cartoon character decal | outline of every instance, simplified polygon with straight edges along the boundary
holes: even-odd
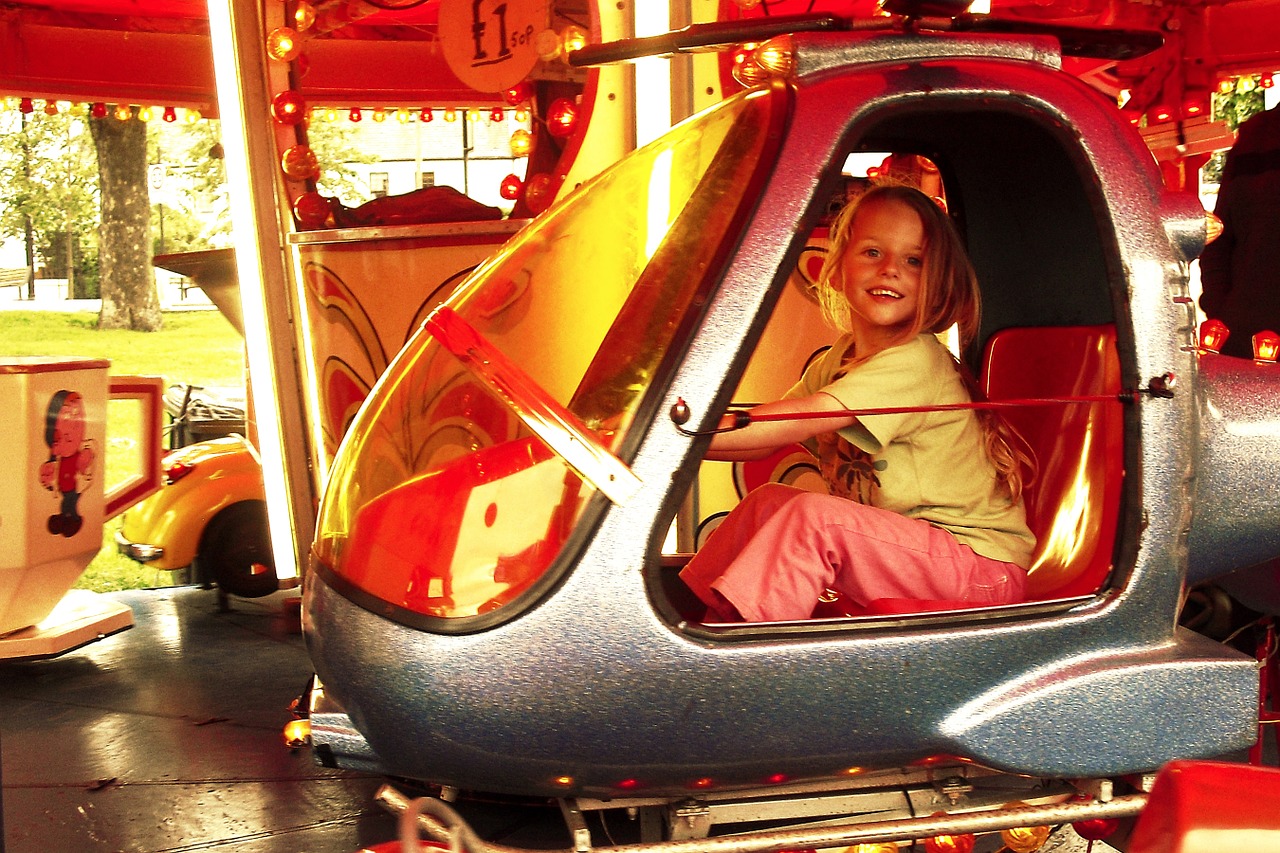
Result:
[[[50,450],[50,458],[39,466],[39,481],[45,488],[62,493],[60,511],[48,517],[47,527],[50,533],[70,537],[80,530],[83,520],[78,511],[78,504],[83,485],[91,479],[95,455],[90,442],[86,440],[86,414],[83,398],[77,391],[60,390],[52,396],[46,415],[45,441]]]

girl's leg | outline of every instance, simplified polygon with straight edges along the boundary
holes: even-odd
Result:
[[[822,590],[833,587],[861,605],[878,598],[961,600],[982,604],[1008,603],[1022,599],[1026,573],[1016,566],[980,557],[945,531],[920,520],[831,496],[790,490],[793,494],[762,499],[763,511],[751,511],[732,530],[731,539],[709,556],[726,568],[710,583],[712,604],[719,594],[749,621],[785,621],[809,618]],[[718,529],[707,547],[720,536]],[[726,554],[733,544],[741,546]]]
[[[750,492],[724,519],[680,573],[681,579],[709,609],[706,621],[742,621],[735,609],[712,585],[741,554],[758,531],[782,507],[794,498],[807,492],[790,486],[779,484],[766,484]]]

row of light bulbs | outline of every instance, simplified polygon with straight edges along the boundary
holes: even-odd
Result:
[[[203,118],[203,114],[197,109],[124,104],[109,105],[103,102],[95,102],[90,104],[49,99],[41,102],[29,97],[23,97],[18,100],[18,110],[24,114],[31,114],[38,111],[50,116],[64,114],[81,117],[88,116],[101,119],[111,116],[121,121],[127,121],[135,117],[144,123],[157,117],[166,122],[172,123],[180,120],[190,125]]]
[[[265,47],[268,56],[276,61],[291,62],[302,56],[306,39],[304,35],[315,22],[315,15],[310,12],[310,5],[304,2],[299,4],[294,13],[294,27],[284,26],[274,28],[267,36]],[[569,53],[586,45],[590,36],[585,29],[575,24],[570,24],[558,30],[547,28],[533,36],[534,51],[541,60],[550,62],[558,59],[567,63]]]
[[[335,107],[313,107],[310,111],[311,121],[334,122],[344,115],[348,121],[359,122],[367,117],[380,124],[390,117],[403,124],[414,122],[433,122],[438,111],[445,122],[455,122],[464,117],[468,122],[475,123],[487,119],[490,124],[505,122],[508,117],[508,111],[501,107],[485,108],[461,108],[451,107],[440,109],[425,107],[419,109],[378,107],[374,108],[353,107],[340,109]],[[512,118],[521,123],[529,121],[531,112],[527,109],[522,108],[510,111]]]
[[[1131,124],[1140,124],[1144,116],[1149,124],[1158,124],[1179,119],[1188,119],[1210,114],[1210,105],[1208,99],[1192,97],[1185,101],[1180,107],[1158,104],[1149,108],[1144,114],[1134,115],[1130,118]],[[1239,94],[1247,93],[1256,89],[1269,89],[1275,86],[1275,74],[1268,73],[1260,76],[1260,80],[1248,75],[1237,78],[1226,78],[1220,81],[1217,87],[1217,92],[1222,95]]]
[[[1254,361],[1260,363],[1276,363],[1280,358],[1280,334],[1270,330],[1263,330],[1251,336]],[[1215,318],[1210,318],[1202,322],[1200,328],[1200,349],[1205,352],[1219,353],[1231,334],[1229,328],[1221,321]]]

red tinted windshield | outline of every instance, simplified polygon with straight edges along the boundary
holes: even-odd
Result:
[[[745,190],[774,155],[788,91],[780,88],[744,93],[689,121],[591,181],[515,237],[426,323],[387,372],[354,422],[335,461],[321,511],[315,549],[318,565],[334,574],[338,588],[404,609],[401,615],[464,619],[492,612],[538,586],[574,531],[582,526],[593,494],[622,503],[640,485],[618,457],[681,327],[686,329],[723,264],[726,251],[752,202]]]

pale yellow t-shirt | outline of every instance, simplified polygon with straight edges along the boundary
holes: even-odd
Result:
[[[859,416],[855,424],[838,432],[816,436],[811,447],[818,455],[822,474],[833,494],[923,520],[948,531],[982,556],[1027,567],[1036,539],[1027,526],[1024,503],[1011,501],[986,453],[982,426],[973,410]],[[806,370],[800,382],[785,396],[800,397],[824,391],[845,408],[917,407],[968,402],[970,398],[950,354],[935,337],[926,333],[882,352],[844,372],[842,363],[853,341],[844,336]]]

